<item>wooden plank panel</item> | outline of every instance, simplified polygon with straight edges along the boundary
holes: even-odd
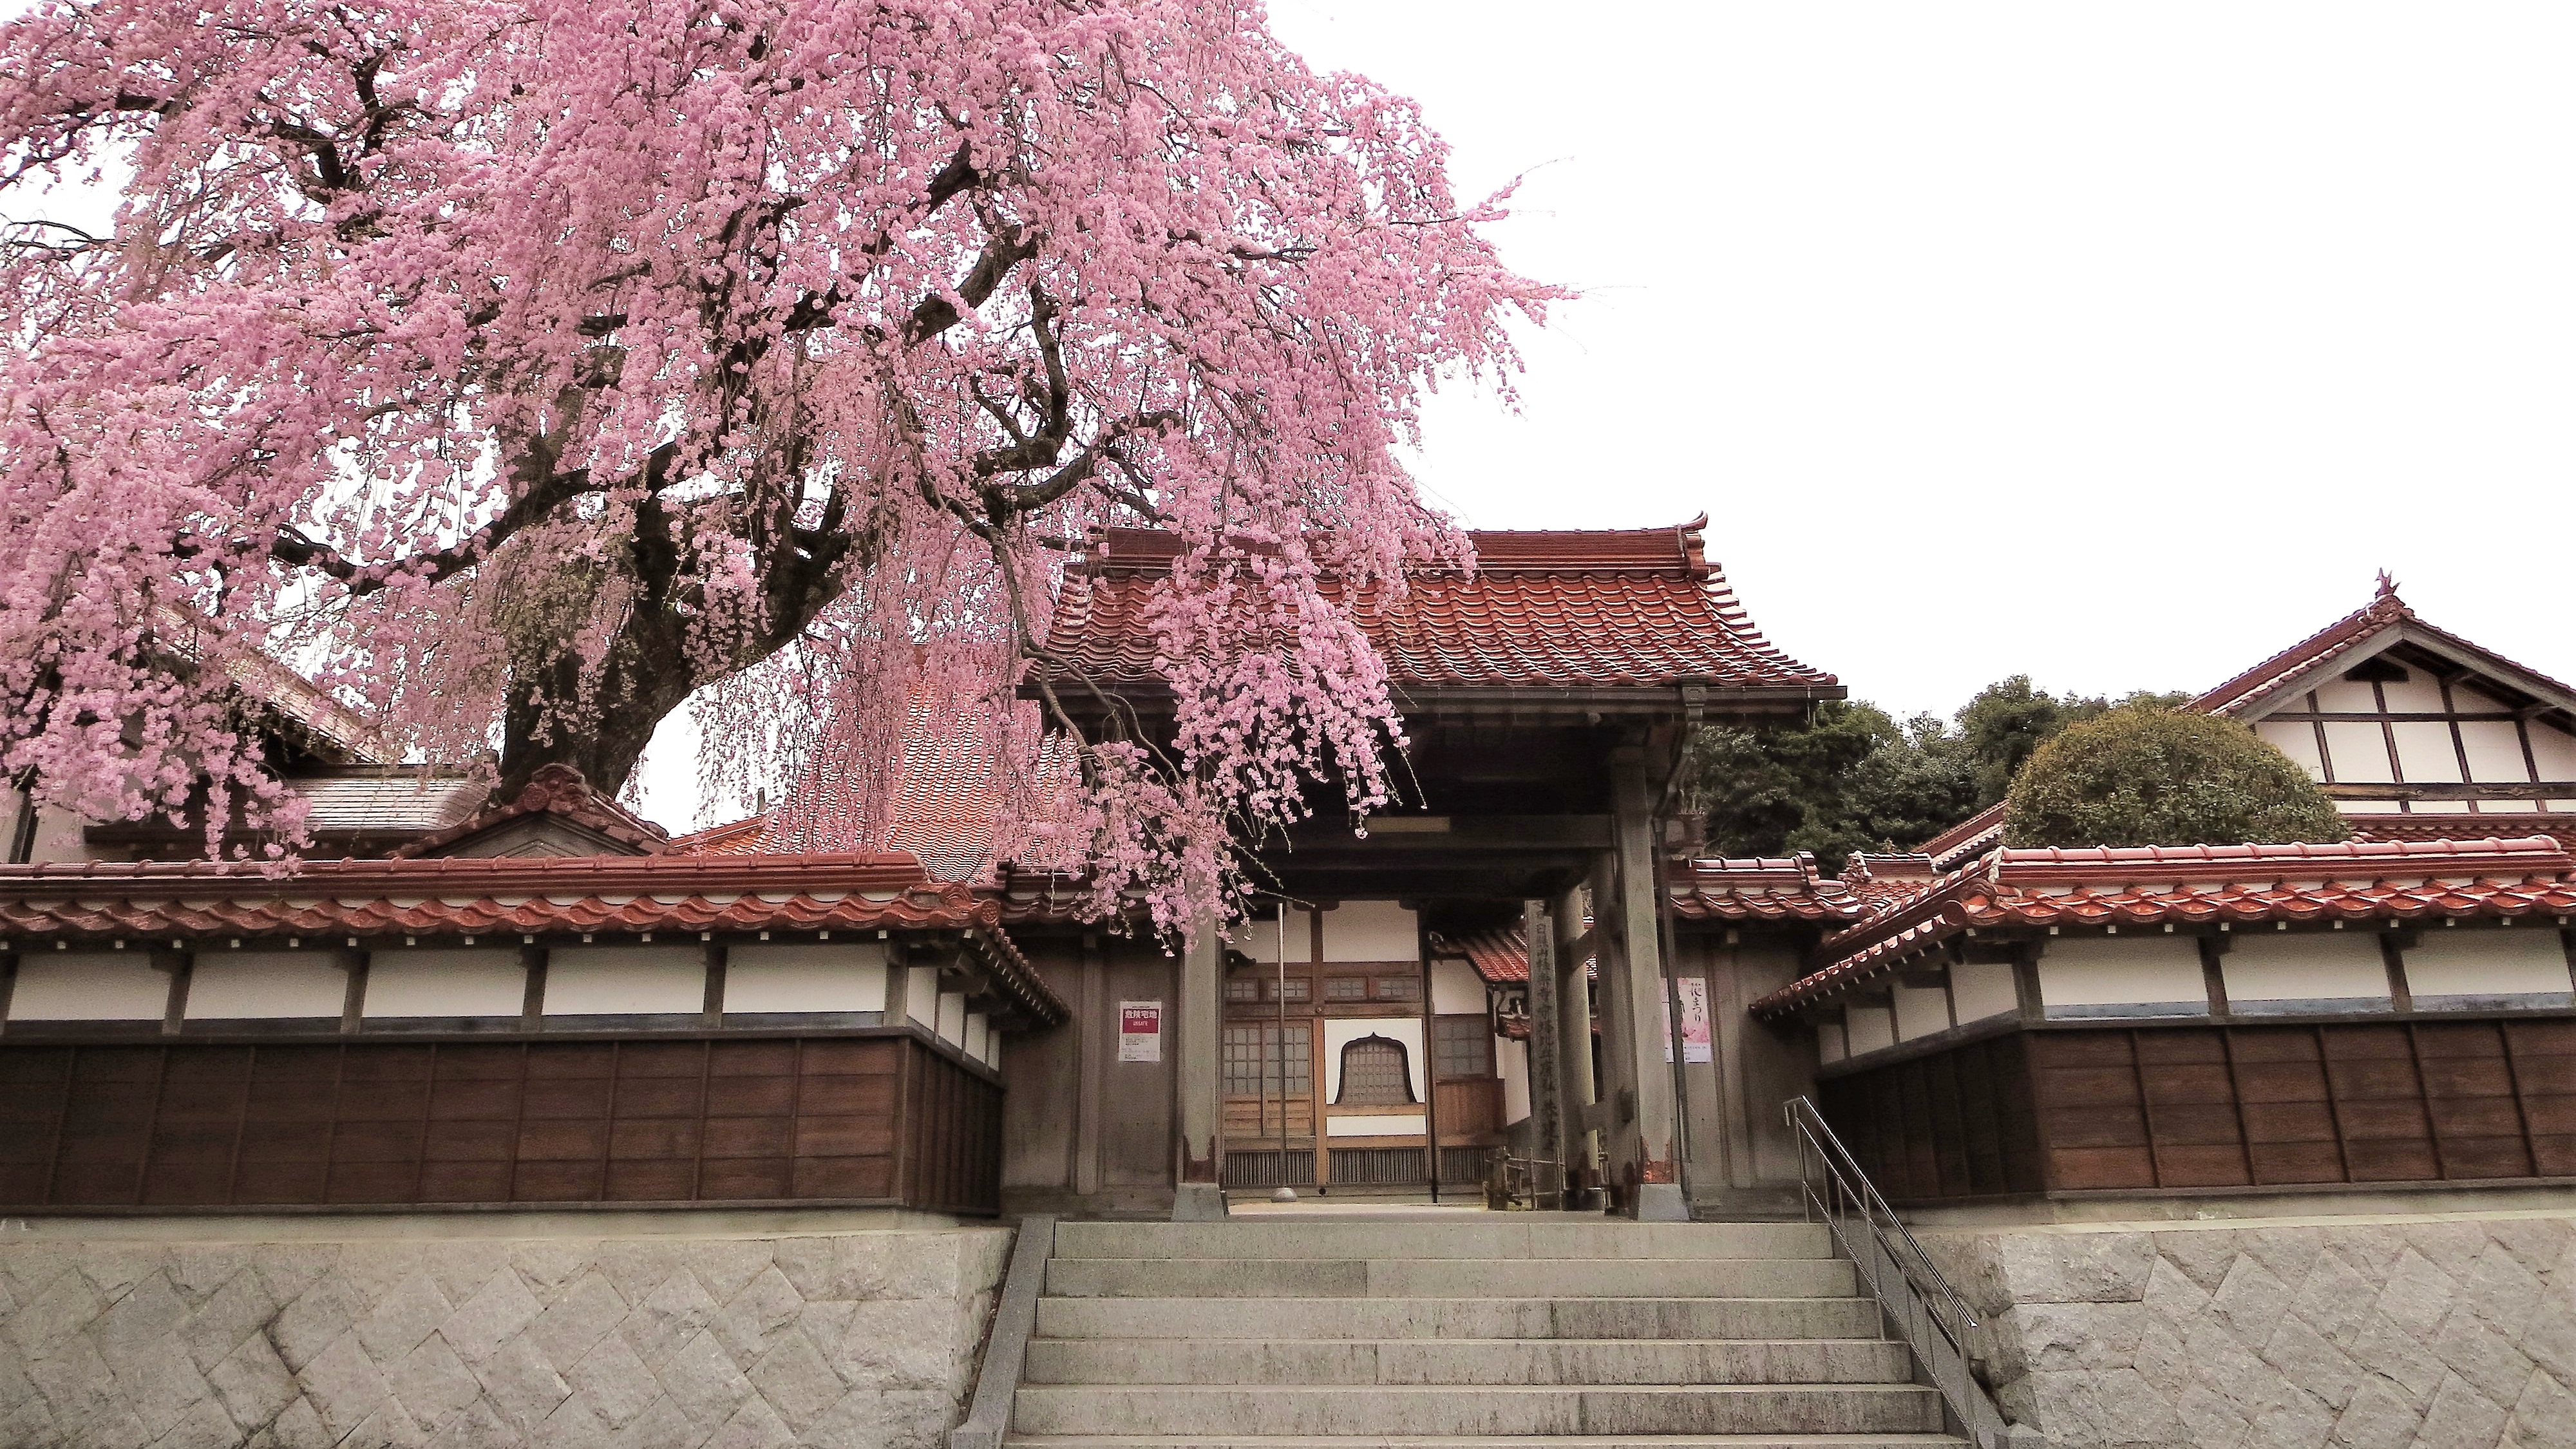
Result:
[[[2153,1168],[2146,1148],[2075,1148],[2056,1146],[2049,1152],[2056,1186],[2061,1190],[2142,1189],[2154,1186]]]
[[[902,1038],[830,1039],[446,1042],[366,1040],[259,1045],[186,1042],[0,1048],[0,1203],[248,1205],[540,1202],[599,1199],[637,1202],[814,1199],[901,1200],[894,1149],[903,1142],[917,1164],[914,1203],[976,1213],[998,1210],[1001,1090],[974,1070]]]

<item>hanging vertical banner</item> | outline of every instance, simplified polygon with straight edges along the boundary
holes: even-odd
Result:
[[[1677,982],[1681,1002],[1683,1059],[1686,1064],[1713,1064],[1712,1028],[1707,982],[1704,977],[1681,977]]]
[[[1163,1003],[1156,1001],[1122,1001],[1119,1006],[1119,1061],[1152,1063],[1161,1061],[1160,1043],[1162,1032]]]

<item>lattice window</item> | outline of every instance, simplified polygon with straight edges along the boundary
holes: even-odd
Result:
[[[1366,978],[1356,977],[1330,977],[1325,981],[1325,1000],[1335,1002],[1345,1002],[1366,1000]]]
[[[1417,977],[1409,975],[1379,977],[1376,982],[1376,997],[1382,1000],[1415,1000],[1418,996],[1420,983]]]
[[[1265,988],[1266,994],[1273,1000],[1283,999],[1289,1003],[1305,1003],[1311,1000],[1312,982],[1307,977],[1288,977],[1268,984]]]
[[[1336,1106],[1402,1106],[1414,1103],[1404,1045],[1382,1036],[1368,1036],[1347,1043],[1342,1049],[1340,1083]]]
[[[1228,1096],[1280,1096],[1283,1092],[1283,1067],[1281,1047],[1284,1042],[1284,1095],[1293,1096],[1311,1093],[1310,1026],[1303,1022],[1287,1024],[1283,1036],[1277,1024],[1227,1026],[1223,1039],[1223,1090]]]
[[[1256,978],[1245,976],[1229,979],[1225,984],[1225,999],[1231,1002],[1257,1002],[1261,996],[1261,982]]]
[[[1461,1015],[1435,1016],[1434,1054],[1437,1077],[1443,1081],[1467,1078],[1491,1078],[1494,1074],[1493,1039],[1490,1025],[1483,1015]]]

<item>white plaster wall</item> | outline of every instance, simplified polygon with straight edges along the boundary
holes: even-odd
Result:
[[[884,945],[874,942],[843,944],[817,941],[808,943],[764,943],[732,947],[727,953],[723,1008],[726,1012],[882,1012],[885,1003],[886,967]]]
[[[1336,1115],[1327,1118],[1326,1132],[1327,1138],[1408,1135],[1424,1135],[1427,1131],[1427,1114],[1420,1112],[1407,1113],[1378,1113],[1354,1115]]]
[[[190,1020],[341,1017],[345,1002],[348,976],[329,951],[227,951],[200,952],[194,963],[184,1013]]]
[[[2420,1003],[2430,997],[2544,994],[2566,995],[2571,989],[2569,962],[2556,929],[2544,924],[2538,928],[2426,928],[2417,944],[2404,950],[2404,967],[2410,993]]]
[[[906,1015],[914,1022],[930,1028],[936,1035],[938,1019],[938,973],[934,968],[908,968],[906,1003]]]
[[[1531,1111],[1528,1045],[1524,1039],[1498,1038],[1496,1044],[1496,1059],[1503,1086],[1505,1126],[1528,1119]]]
[[[669,946],[572,947],[553,950],[548,957],[543,1006],[545,1015],[691,1014],[703,1011],[706,982],[703,953],[695,943]]]
[[[21,957],[8,1015],[11,1021],[162,1020],[167,1014],[171,977],[152,966],[149,953],[132,949],[122,952],[31,952]]]
[[[2407,679],[2382,681],[2379,688],[2388,710],[2400,713],[2442,713],[2447,709],[2439,684],[2428,674],[2420,670],[2409,670]]]
[[[2314,933],[2240,932],[2221,963],[2230,1006],[2281,1001],[2388,999],[2387,979],[2375,932],[2331,931]]]
[[[2369,682],[2339,679],[2318,684],[2315,689],[2320,708],[2326,712],[2377,712],[2379,708],[2377,698]]]
[[[2485,799],[2478,802],[2478,814],[2513,814],[2538,813],[2542,807],[2542,802],[2535,800],[2505,800]]]
[[[940,1038],[963,1048],[965,1041],[966,1018],[965,997],[962,992],[942,992],[937,999],[937,1014],[935,1032]]]
[[[2418,800],[2413,803],[2413,814],[2471,814],[2470,802],[2462,800]]]
[[[2402,806],[2395,800],[2340,799],[2335,802],[2338,812],[2349,815],[2396,814],[2402,812]]]
[[[1845,1008],[1846,1047],[1849,1055],[1856,1056],[1892,1045],[1896,1041],[1891,1011],[1885,1006],[1876,1004],[1850,1003]]]
[[[983,1013],[971,1012],[966,1015],[963,1036],[963,1047],[968,1055],[989,1065],[993,1064],[992,1043],[988,1017]]]
[[[1467,962],[1454,960],[1439,960],[1432,963],[1430,968],[1432,1010],[1435,1015],[1484,1015],[1487,1008],[1487,993],[1482,979]]]
[[[362,1013],[369,1018],[474,1017],[516,1017],[522,1013],[527,976],[514,949],[406,948],[376,950],[371,956]]]
[[[2379,723],[2372,721],[2326,721],[2323,726],[2335,779],[2339,782],[2383,782],[2392,780],[2384,738]]]
[[[1951,969],[1951,987],[1955,1014],[1961,1024],[2017,1011],[2019,1005],[2013,967],[2009,963],[1987,962],[1954,965]]]
[[[2529,782],[2532,777],[2522,750],[2520,733],[2511,721],[2463,721],[2458,724],[2462,746],[2468,758],[2471,778],[2483,782]]]
[[[2186,1011],[2206,1012],[2208,998],[2196,944],[2192,938],[2158,933],[2150,935],[2050,938],[2038,962],[2042,1002],[2047,1009],[2170,1004]]]
[[[1820,1062],[1828,1064],[1840,1061],[1849,1055],[1846,1028],[1841,1021],[1818,1022],[1817,1029]]]
[[[2449,724],[2435,721],[2395,721],[2389,727],[2396,745],[2400,764],[2406,780],[2413,783],[2455,783],[2463,779]]]
[[[1380,1036],[1401,1044],[1405,1050],[1410,1083],[1416,1102],[1427,1102],[1426,1060],[1421,1019],[1412,1017],[1398,1018],[1356,1018],[1328,1019],[1323,1023],[1325,1101],[1329,1104],[1340,1096],[1341,1051],[1349,1042],[1370,1036]]]
[[[1312,959],[1313,943],[1312,924],[1314,912],[1284,907],[1285,924],[1279,920],[1249,922],[1237,928],[1231,943],[1247,957],[1264,964],[1306,964]]]
[[[2552,782],[2576,780],[2576,737],[2537,718],[2527,722],[2534,762],[2538,765],[2538,780]]]
[[[1393,901],[1347,901],[1324,913],[1324,959],[1329,962],[1410,962],[1418,960],[1419,935],[1414,912]]]
[[[1896,1034],[1899,1040],[1909,1040],[1947,1030],[1951,1026],[1947,993],[1942,987],[1921,988],[1898,984],[1892,990]]]
[[[2323,764],[2312,725],[2306,721],[2262,721],[2253,726],[2258,737],[2273,745],[2304,769],[2313,780],[2324,778]]]

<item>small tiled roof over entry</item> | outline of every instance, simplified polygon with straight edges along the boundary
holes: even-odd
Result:
[[[1754,624],[1720,571],[1703,553],[1704,517],[1674,528],[1585,532],[1470,532],[1478,568],[1425,567],[1410,573],[1404,597],[1358,600],[1358,616],[1398,688],[1596,688],[1701,685],[1713,690],[1814,691],[1817,697],[1840,697],[1834,677],[1795,661],[1774,647]],[[1098,536],[1092,553],[1067,579],[1048,639],[1048,651],[1097,683],[1156,684],[1156,642],[1144,611],[1177,553],[1173,536],[1152,530],[1111,529]]]

